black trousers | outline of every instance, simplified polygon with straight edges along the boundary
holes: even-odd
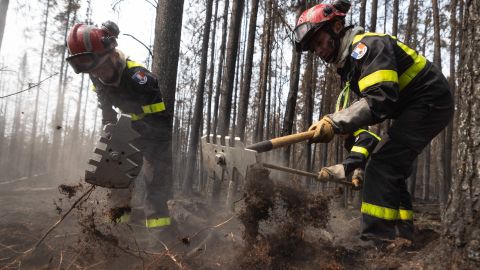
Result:
[[[173,197],[172,154],[171,127],[169,118],[159,115],[154,118],[150,117],[149,121],[136,121],[132,123],[132,127],[141,134],[141,137],[132,142],[142,153],[143,164],[140,175],[135,180],[129,189],[119,190],[112,190],[111,195],[111,203],[112,207],[130,205],[130,201],[132,197],[132,191],[140,186],[144,187],[143,196],[143,205],[145,217],[145,225],[150,228],[163,227],[171,224],[167,202]],[[121,218],[119,222],[128,222],[130,219],[129,214],[127,218]],[[139,185],[141,180],[143,185]]]
[[[382,140],[377,147],[366,167],[362,207],[362,238],[368,239],[373,238],[381,238],[392,239],[398,236],[409,239],[413,238],[413,214],[411,197],[407,189],[406,180],[411,175],[413,162],[418,155],[427,144],[447,126],[453,115],[454,106],[452,97],[447,82],[441,73],[433,66],[429,78],[422,86],[420,95],[400,113],[388,132],[389,137]]]

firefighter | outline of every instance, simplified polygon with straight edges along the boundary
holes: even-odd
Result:
[[[387,119],[395,119],[387,133],[371,155],[366,168],[361,210],[362,218],[361,239],[379,241],[386,239],[402,238],[412,240],[414,230],[412,204],[406,185],[406,180],[411,173],[413,162],[422,150],[451,120],[454,108],[453,100],[448,83],[439,69],[414,50],[390,35],[364,32],[363,27],[345,26],[345,17],[350,7],[349,1],[338,0],[331,4],[319,4],[302,13],[292,34],[297,51],[310,51],[337,69],[344,86],[350,89],[359,96],[359,100],[343,110],[327,115],[308,129],[316,131],[312,141],[327,143],[331,141],[335,134],[348,134],[356,131],[361,127],[380,123]]]
[[[135,140],[134,145],[141,150],[143,157],[143,164],[141,176],[145,184],[144,207],[145,220],[142,222],[147,229],[155,231],[166,231],[173,226],[167,206],[167,201],[172,198],[171,143],[171,116],[167,114],[165,106],[154,75],[140,64],[130,59],[121,51],[116,49],[119,30],[115,23],[107,21],[100,27],[83,24],[76,24],[70,30],[67,37],[67,43],[69,54],[66,60],[76,73],[85,73],[89,74],[98,98],[99,106],[102,110],[102,125],[115,124],[117,120],[117,114],[113,107],[117,108],[124,114],[130,114],[132,122],[132,128],[140,134],[140,138]],[[118,207],[129,203],[132,187],[128,190],[112,190],[112,199],[114,206]],[[116,221],[121,222],[128,222],[131,214],[127,212]]]

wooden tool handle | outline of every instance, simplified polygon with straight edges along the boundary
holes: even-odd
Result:
[[[312,138],[315,132],[315,131],[300,132],[302,133],[293,134],[264,141],[253,144],[246,147],[246,149],[254,150],[260,153],[268,151],[296,143],[308,140]]]

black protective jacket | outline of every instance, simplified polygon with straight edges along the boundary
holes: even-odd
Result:
[[[163,137],[165,125],[168,125],[165,109],[165,105],[162,99],[162,96],[158,88],[157,80],[153,74],[139,63],[127,59],[125,68],[122,73],[119,86],[104,85],[98,79],[91,77],[98,99],[99,106],[102,110],[102,124],[115,123],[117,119],[117,113],[113,108],[113,106],[118,108],[122,113],[131,115],[132,119],[132,128],[139,132],[142,137],[149,138]]]

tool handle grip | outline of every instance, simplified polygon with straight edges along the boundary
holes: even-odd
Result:
[[[260,153],[268,151],[296,143],[308,140],[312,138],[315,132],[316,131],[307,131],[299,133],[271,139],[272,140],[267,140],[250,145],[245,148],[247,149],[254,150]]]

